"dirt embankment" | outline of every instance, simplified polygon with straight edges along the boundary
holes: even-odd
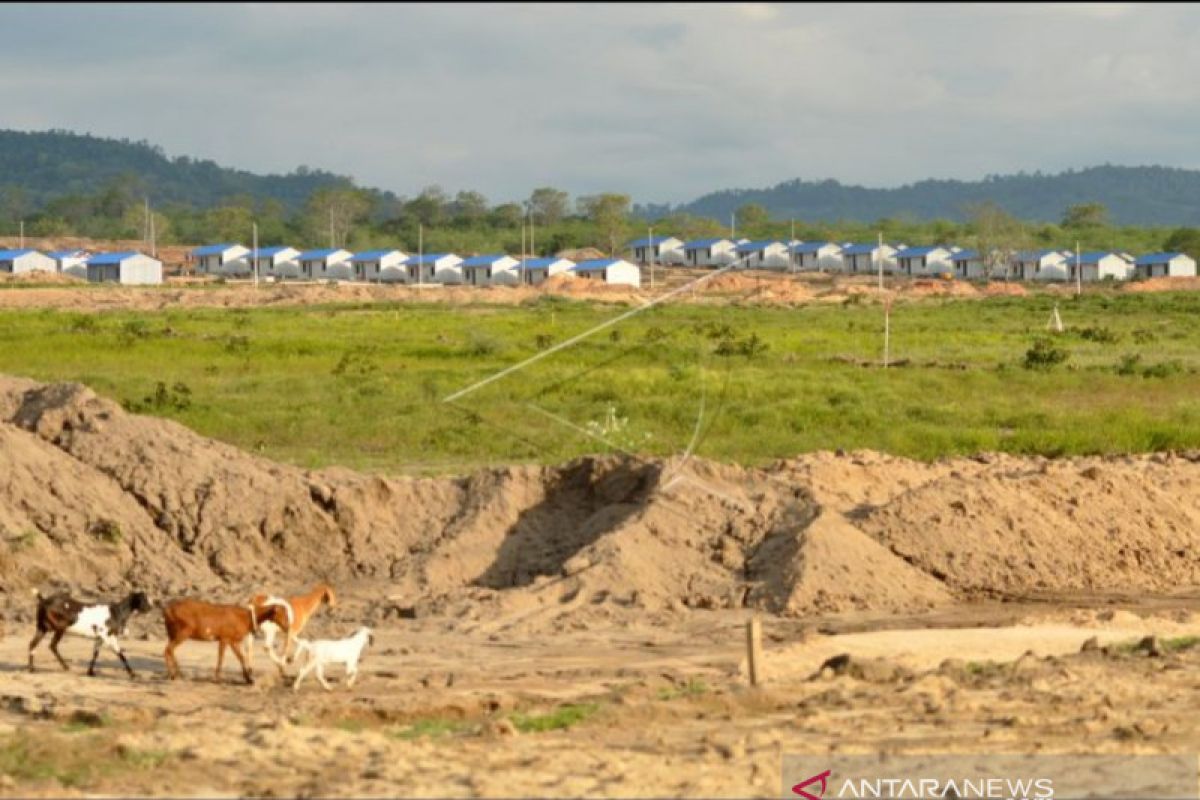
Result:
[[[327,579],[378,582],[388,602],[416,614],[452,614],[466,627],[498,624],[563,630],[609,621],[668,619],[691,610],[752,607],[785,615],[852,610],[915,611],[974,597],[1060,591],[1167,591],[1200,583],[1200,458],[1167,455],[1058,461],[985,456],[926,464],[869,453],[815,454],[758,470],[711,463],[588,458],[557,466],[490,469],[457,478],[379,478],[340,469],[309,471],[272,462],[202,437],[170,421],[132,415],[83,386],[0,380],[0,577],[7,592],[60,581],[99,592],[137,584],[165,594],[201,591],[235,595],[257,585]]]

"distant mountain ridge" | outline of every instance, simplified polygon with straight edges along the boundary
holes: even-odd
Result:
[[[980,181],[926,180],[895,188],[875,189],[843,184],[835,180],[807,181],[796,178],[765,189],[730,189],[713,192],[670,210],[725,221],[740,205],[759,203],[777,220],[793,219],[818,222],[854,221],[867,222],[889,217],[910,216],[920,220],[937,219],[966,220],[970,204],[993,201],[1020,219],[1058,223],[1067,206],[1097,201],[1108,207],[1114,224],[1132,225],[1200,226],[1200,170],[1152,166],[1130,167],[1106,165],[1048,175],[1039,173],[988,177]],[[656,214],[662,214],[663,207],[653,207]]]
[[[279,200],[290,212],[300,208],[315,189],[326,187],[348,187],[354,184],[350,178],[321,170],[298,169],[287,175],[261,175],[183,156],[170,158],[158,147],[145,142],[111,139],[63,131],[27,132],[0,129],[0,187],[19,187],[26,204],[35,210],[51,200],[68,195],[95,193],[122,176],[133,175],[142,181],[149,197],[155,205],[177,201],[206,209],[237,195]]]

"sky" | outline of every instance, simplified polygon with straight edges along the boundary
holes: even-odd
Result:
[[[1200,167],[1200,6],[1089,3],[901,5],[684,4],[234,5],[8,4],[0,6],[0,127],[24,130],[60,129],[156,143],[170,156],[186,155],[260,173],[283,173],[304,165],[352,176],[358,183],[412,197],[427,185],[482,191],[492,203],[525,198],[534,187],[551,185],[577,195],[611,191],[631,194],[637,202],[686,202],[714,189],[767,187],[797,177],[887,188],[927,178],[979,179],[989,174],[1059,170],[1104,164]]]

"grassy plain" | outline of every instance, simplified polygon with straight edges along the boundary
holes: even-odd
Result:
[[[624,312],[626,307],[544,297],[523,306],[408,304],[84,314],[39,310],[0,312],[0,372],[47,380],[77,380],[137,411],[173,418],[202,433],[278,459],[313,467],[334,464],[391,473],[455,472],[488,463],[553,462],[614,448],[664,455],[682,451],[694,440],[697,455],[752,464],[816,449],[871,448],[924,459],[989,450],[1057,455],[1200,447],[1200,294],[1095,294],[1058,300],[1067,331],[1050,338],[1046,327],[1056,300],[1048,295],[967,300],[926,300],[897,304],[891,320],[891,355],[902,365],[879,370],[883,342],[883,308],[867,302],[782,308],[670,305],[650,309],[447,404],[443,398]],[[1028,369],[1025,356],[1038,338],[1053,339],[1048,352],[1065,351],[1065,362]]]

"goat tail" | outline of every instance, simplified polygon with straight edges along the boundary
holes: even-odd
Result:
[[[249,610],[251,622],[252,632],[257,635],[259,632],[259,627],[256,614],[254,601],[252,601],[247,606]]]
[[[263,605],[268,606],[274,605],[283,607],[287,618],[287,625],[285,631],[285,638],[283,646],[283,659],[287,664],[288,654],[291,646],[293,633],[295,625],[295,613],[292,604],[287,600],[281,597],[273,596],[269,596]]]

